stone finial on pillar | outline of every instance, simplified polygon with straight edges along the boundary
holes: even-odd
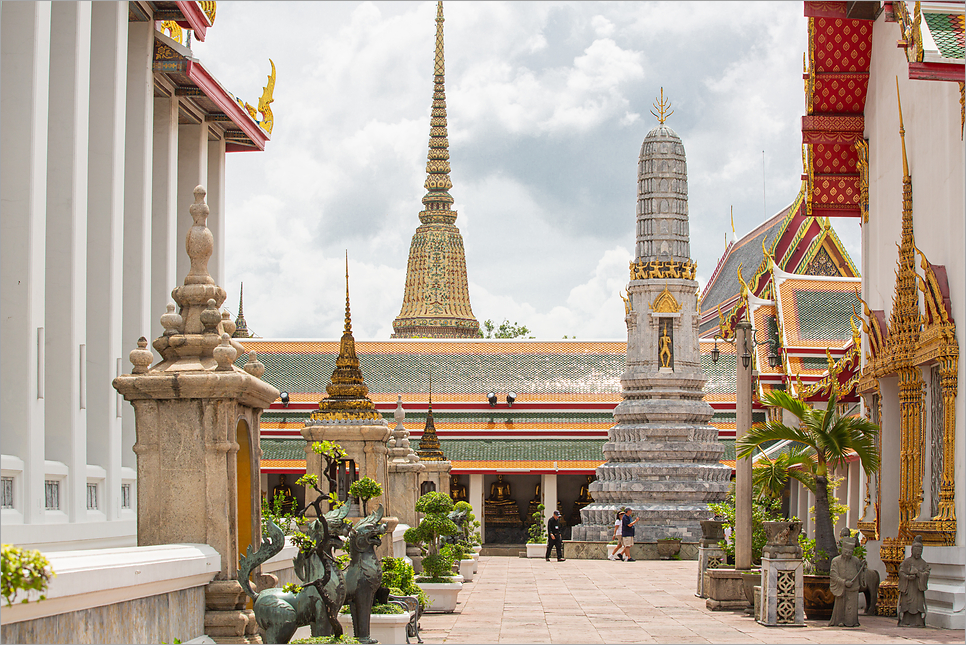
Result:
[[[236,356],[236,350],[230,344],[230,336],[226,332],[221,335],[221,344],[213,349],[213,354],[218,366],[216,371],[231,371],[233,362]]]
[[[151,351],[147,349],[147,339],[143,336],[137,341],[137,349],[130,351],[129,359],[134,366],[132,370],[132,374],[142,374],[147,372],[153,360],[153,355]]]
[[[169,302],[166,306],[166,313],[160,317],[160,321],[164,329],[163,336],[171,336],[182,331],[183,320],[180,314],[176,313],[176,305]]]
[[[248,361],[245,365],[244,370],[256,378],[261,378],[265,371],[265,366],[258,359],[256,350],[252,350],[248,352]]]
[[[213,252],[214,246],[214,238],[206,223],[209,212],[209,207],[204,201],[206,194],[205,188],[199,185],[193,191],[195,202],[188,208],[193,220],[193,224],[186,237],[186,251],[190,259],[190,269],[183,284],[214,284],[214,281],[208,272],[207,264]]]

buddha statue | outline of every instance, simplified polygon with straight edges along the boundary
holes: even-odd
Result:
[[[534,497],[528,502],[528,509],[523,523],[528,527],[533,524],[535,520],[533,514],[537,512],[539,505],[543,503],[541,496],[541,485],[539,481],[535,487]],[[559,522],[562,528],[568,524],[563,515],[562,502],[558,499],[556,508],[560,513]]]
[[[572,526],[581,523],[580,510],[584,507],[593,502],[593,499],[589,492],[589,484],[594,481],[594,476],[587,475],[585,483],[581,485],[577,499],[574,503],[574,507],[569,520]]]
[[[484,517],[488,526],[506,526],[519,527],[522,523],[520,517],[518,503],[512,499],[510,484],[503,480],[503,475],[499,474],[496,481],[491,484],[488,498],[484,501]]]
[[[461,501],[468,501],[468,496],[467,487],[459,481],[459,475],[451,475],[450,495],[454,503]]]

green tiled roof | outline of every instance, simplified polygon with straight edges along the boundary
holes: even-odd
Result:
[[[419,393],[427,391],[429,374],[432,369],[434,391],[460,394],[485,393],[494,388],[500,390],[511,389],[519,393],[566,393],[595,394],[620,392],[620,378],[625,366],[625,356],[610,354],[447,354],[443,355],[407,353],[373,354],[359,353],[360,366],[369,389],[374,393]],[[266,367],[263,379],[283,391],[294,392],[324,392],[335,367],[336,354],[276,353],[259,353],[259,359]]]
[[[260,445],[263,453],[261,458],[264,460],[272,459],[291,460],[305,460],[305,448],[306,442],[301,439],[260,439]]]
[[[853,308],[859,308],[859,303],[854,293],[826,291],[795,290],[794,295],[798,316],[800,338],[804,340],[832,340],[844,342],[852,338],[850,321],[853,314]]]
[[[735,393],[735,383],[737,366],[735,354],[721,352],[718,362],[714,363],[711,359],[710,354],[701,354],[701,366],[708,378],[704,390],[706,394],[719,393]]]
[[[964,15],[934,13],[924,12],[922,15],[925,20],[942,56],[948,58],[964,60]]]
[[[723,445],[724,449],[724,452],[721,458],[723,460],[735,460],[736,456],[735,441],[734,439],[719,439],[719,443]]]
[[[442,449],[449,460],[469,461],[589,460],[597,460],[604,461],[602,450],[605,440],[599,439],[548,440],[441,440]]]

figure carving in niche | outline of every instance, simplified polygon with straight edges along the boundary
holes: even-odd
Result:
[[[279,478],[279,483],[273,489],[272,495],[273,505],[275,500],[281,497],[280,505],[282,512],[289,515],[294,514],[296,498],[292,489],[287,483],[285,474],[281,474]]]
[[[497,480],[490,485],[490,494],[487,501],[505,502],[510,500],[510,484],[503,481],[503,475],[499,473]]]
[[[423,481],[420,486],[420,495],[424,495],[430,492],[436,491],[436,486],[435,482],[429,481]]]
[[[925,596],[931,566],[922,559],[923,544],[921,536],[917,535],[914,539],[911,548],[911,555],[901,563],[898,574],[898,581],[899,597],[897,605],[898,625],[908,627],[925,626],[925,618],[927,610]]]
[[[459,481],[459,475],[452,475],[451,479],[450,494],[454,502],[463,501],[468,501],[468,494],[466,486]]]
[[[660,326],[659,349],[659,364],[661,368],[673,369],[673,344],[672,337],[671,320],[667,319],[661,319]]]
[[[496,482],[491,483],[489,495],[484,504],[484,517],[488,526],[509,526],[518,527],[522,525],[518,503],[511,498],[511,492],[510,483],[503,481],[503,474],[498,474]]]
[[[669,229],[667,220],[661,220],[661,233],[663,234],[667,234],[669,233]]]
[[[660,255],[663,256],[669,256],[670,254],[670,248],[667,242],[668,241],[662,241],[661,246],[661,250]]]
[[[664,213],[668,213],[669,209],[669,202],[666,200],[662,200],[661,203],[661,212]]]

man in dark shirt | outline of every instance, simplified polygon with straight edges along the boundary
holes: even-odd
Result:
[[[631,508],[625,508],[625,512],[622,521],[622,526],[621,530],[622,536],[622,544],[627,555],[626,563],[636,561],[630,555],[630,548],[634,543],[634,538],[635,532],[634,525],[638,522],[639,518],[634,518],[632,521],[633,511]]]
[[[563,548],[561,528],[559,522],[560,512],[556,509],[547,523],[547,528],[548,538],[546,554],[546,561],[550,561],[550,556],[552,548],[556,545],[557,557],[557,562],[566,561],[563,557]]]

